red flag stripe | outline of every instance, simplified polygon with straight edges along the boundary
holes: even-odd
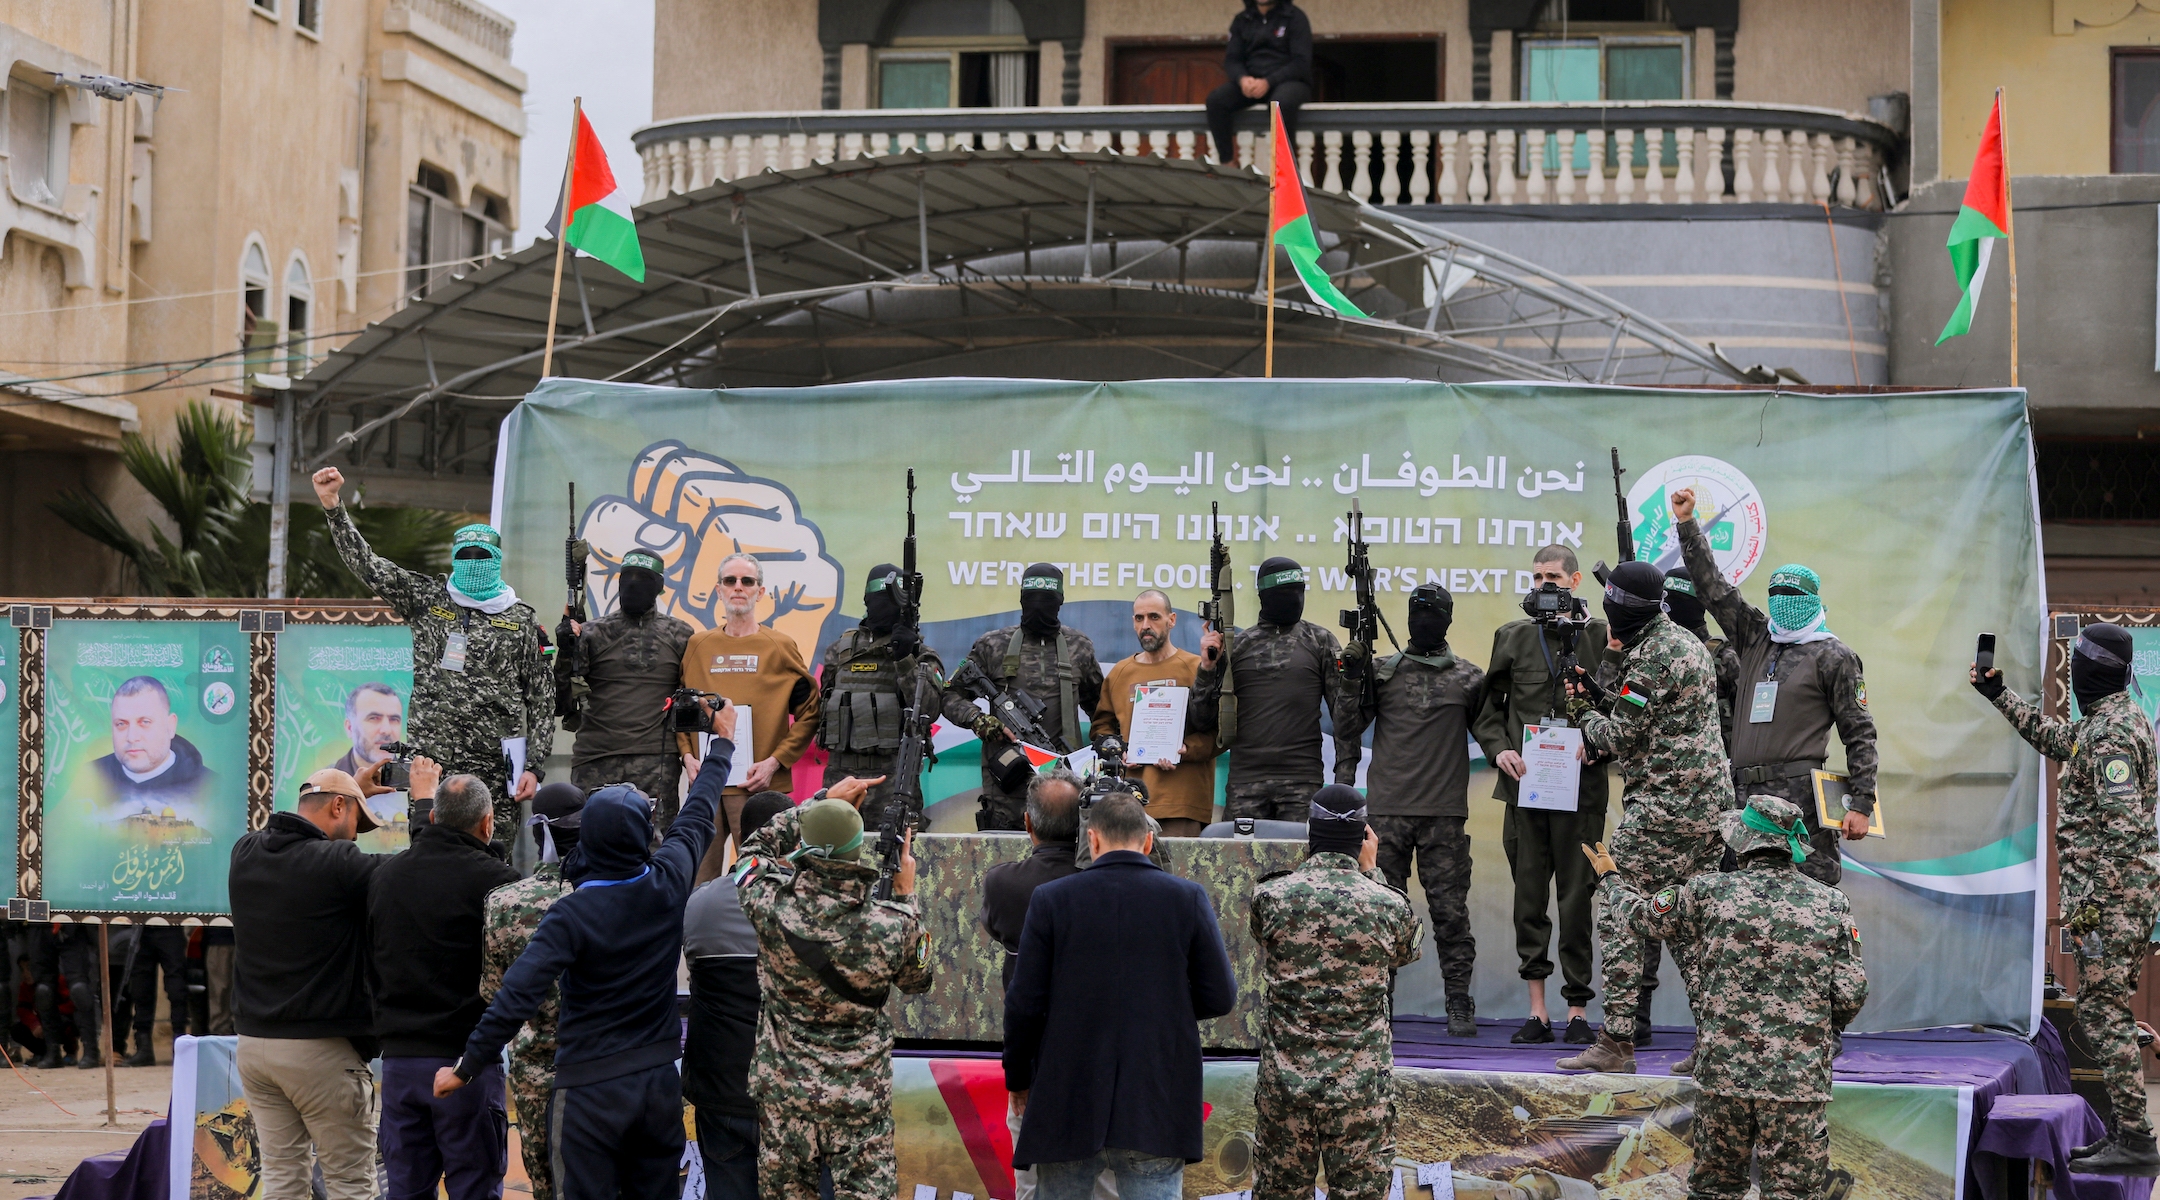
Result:
[[[1992,222],[1997,229],[2008,230],[2008,196],[2001,128],[2001,101],[1998,95],[1983,130],[1980,144],[1962,202],[1963,207],[1973,209]]]
[[[618,186],[599,138],[581,109],[578,114],[570,192],[567,212],[573,216],[581,209],[600,200],[616,191]]]
[[[1281,119],[1279,107],[1270,104],[1273,156],[1271,187],[1274,195],[1271,234],[1290,223],[1307,215],[1307,209],[1296,165],[1296,157]]]

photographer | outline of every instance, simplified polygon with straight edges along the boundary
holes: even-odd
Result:
[[[494,834],[505,845],[517,825],[518,803],[530,798],[539,785],[555,734],[554,684],[540,651],[540,627],[533,611],[502,578],[501,535],[485,523],[462,526],[454,536],[451,575],[432,577],[409,571],[374,554],[339,501],[344,477],[335,467],[324,467],[312,480],[341,560],[412,629],[414,671],[409,740],[452,773],[472,774],[486,782],[494,799]],[[512,743],[521,743],[523,768],[514,782],[509,772]],[[425,821],[425,812],[414,801],[408,815],[414,830]]]
[[[1544,987],[1554,968],[1550,950],[1554,927],[1548,913],[1558,892],[1559,959],[1569,1019],[1564,1036],[1568,1044],[1587,1045],[1596,1039],[1584,1015],[1592,995],[1592,897],[1595,879],[1579,847],[1602,840],[1608,799],[1607,773],[1602,765],[1585,765],[1581,771],[1575,812],[1520,808],[1517,784],[1526,770],[1519,751],[1526,725],[1564,722],[1568,703],[1556,679],[1562,659],[1572,653],[1593,676],[1605,659],[1608,636],[1604,620],[1579,621],[1580,603],[1572,595],[1583,579],[1576,557],[1566,546],[1548,545],[1535,554],[1532,571],[1533,592],[1524,600],[1526,613],[1542,608],[1544,614],[1508,623],[1497,630],[1484,680],[1485,694],[1471,731],[1499,775],[1494,797],[1505,802],[1502,842],[1514,882],[1513,918],[1520,977],[1527,982],[1531,1016],[1510,1041],[1520,1044],[1554,1041]],[[1625,1003],[1648,1012],[1648,992]],[[1624,1002],[1607,996],[1608,1010]]]
[[[686,622],[656,610],[664,585],[663,562],[648,550],[632,550],[622,555],[617,580],[617,611],[579,626],[565,616],[572,674],[588,685],[578,712],[565,720],[565,728],[576,732],[571,770],[572,782],[587,791],[618,782],[630,782],[658,802],[656,829],[664,837],[679,808],[679,781],[683,764],[664,719],[668,697],[681,683],[683,658],[694,632]]]

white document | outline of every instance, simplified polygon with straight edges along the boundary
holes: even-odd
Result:
[[[1162,759],[1180,761],[1190,689],[1180,686],[1159,685],[1138,687],[1128,731],[1126,756],[1128,763],[1150,765]]]
[[[752,711],[748,706],[732,705],[736,715],[735,730],[738,736],[732,741],[733,751],[730,768],[726,782],[728,786],[742,786],[752,763],[756,761],[752,747],[753,734]],[[714,734],[700,733],[697,743],[701,760],[708,752]]]
[[[510,764],[509,779],[513,794],[518,786],[518,782],[525,769],[525,761],[527,750],[527,739],[522,736],[500,740],[502,749]]]
[[[1579,728],[1529,725],[1525,727],[1521,752],[1525,770],[1518,787],[1519,807],[1572,812],[1578,810],[1581,763],[1582,734]]]

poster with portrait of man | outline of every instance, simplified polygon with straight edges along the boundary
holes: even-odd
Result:
[[[333,767],[355,776],[392,753],[387,746],[406,741],[413,679],[412,631],[404,625],[336,625],[291,623],[279,634],[275,663],[277,726],[273,764],[273,808],[284,811],[294,810],[301,783],[317,770]],[[408,800],[403,790],[371,797],[366,803],[379,828],[359,838],[361,849],[374,853],[394,853],[409,844]]]
[[[223,912],[228,908],[226,878],[230,849],[247,825],[248,640],[234,621],[144,620],[55,620],[46,640],[43,832],[44,897],[59,911]]]

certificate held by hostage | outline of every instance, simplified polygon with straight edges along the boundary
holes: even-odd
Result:
[[[1136,688],[1130,725],[1126,758],[1129,763],[1150,764],[1163,760],[1178,761],[1181,756],[1189,689],[1181,686],[1157,685]]]
[[[1574,727],[1526,725],[1520,754],[1525,768],[1518,786],[1519,807],[1572,812],[1578,810],[1582,744],[1582,731]]]

